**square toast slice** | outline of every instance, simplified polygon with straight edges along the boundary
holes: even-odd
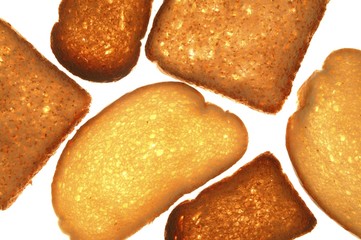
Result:
[[[255,109],[270,113],[275,113],[279,111],[290,92],[293,80],[308,47],[310,41],[325,11],[328,0],[306,0],[290,1],[278,0],[274,1],[264,0],[229,1],[220,0],[196,1],[182,0],[165,0],[155,18],[146,46],[146,54],[149,59],[157,63],[162,70],[178,78],[214,91],[234,99]]]

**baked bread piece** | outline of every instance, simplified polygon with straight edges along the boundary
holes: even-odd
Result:
[[[149,59],[156,62],[164,71],[186,81],[199,85],[237,100],[255,109],[270,113],[274,113],[280,110],[291,89],[292,82],[298,69],[311,39],[324,13],[328,0],[271,1],[267,0],[228,1],[214,0],[203,1],[197,0],[165,0],[155,19],[151,32],[146,45],[146,54]]]
[[[316,224],[316,220],[299,196],[286,176],[282,171],[280,163],[272,154],[266,152],[240,169],[233,175],[205,189],[193,201],[186,201],[177,206],[170,215],[166,226],[165,239],[170,240],[194,239],[225,240],[243,239],[252,240],[286,240],[298,237],[312,230]]]
[[[3,210],[9,207],[32,178],[42,167],[64,139],[88,111],[90,100],[89,94],[49,62],[34,49],[32,45],[15,32],[9,24],[0,19],[0,209]]]
[[[84,79],[99,82],[106,82],[118,80],[128,74],[135,65],[138,59],[141,45],[140,41],[145,34],[149,19],[152,1],[148,0],[129,0],[125,1],[117,0],[109,0],[105,1],[89,0],[78,1],[68,0],[63,0],[60,5],[59,10],[59,22],[54,25],[51,36],[51,46],[54,53],[59,62],[72,73]]]
[[[361,98],[361,51],[353,49],[341,49],[330,54],[326,60],[322,70],[314,73],[301,88],[298,93],[299,97],[299,108],[289,120],[287,130],[287,146],[288,152],[300,179],[308,192],[317,203],[328,215],[339,223],[345,228],[361,238],[361,157],[361,124],[360,120]]]
[[[67,145],[58,164],[52,186],[53,206],[58,216],[62,230],[74,239],[124,239],[138,230],[170,207],[180,196],[193,190],[231,166],[244,154],[248,141],[247,131],[241,120],[231,113],[225,112],[215,105],[205,103],[201,94],[184,83],[160,83],[140,88],[124,96],[106,108],[98,115],[82,126],[73,139]]]

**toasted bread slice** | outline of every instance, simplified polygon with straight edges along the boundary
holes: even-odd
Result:
[[[160,83],[140,88],[120,98],[83,126],[65,148],[57,167],[52,186],[53,204],[60,221],[61,228],[74,239],[124,239],[141,228],[171,206],[180,196],[193,190],[237,162],[245,152],[248,141],[247,132],[241,120],[231,113],[225,112],[216,106],[205,103],[201,94],[184,83],[172,83]]]
[[[361,238],[361,124],[360,120],[361,98],[361,51],[353,49],[342,49],[331,53],[326,60],[322,70],[313,74],[299,90],[299,108],[289,120],[287,130],[287,147],[289,155],[305,188],[317,203],[328,215],[339,223],[345,228]]]
[[[272,154],[266,152],[230,176],[202,191],[195,200],[183,202],[174,209],[168,219],[165,236],[166,240],[183,240],[187,239],[228,240],[240,239],[255,240],[285,240],[292,239],[311,231],[316,224],[316,220],[282,171],[279,161]]]
[[[138,59],[141,45],[140,41],[144,36],[149,20],[152,0],[129,0],[125,1],[117,0],[108,0],[104,1],[88,0],[79,1],[63,0],[60,5],[59,10],[59,22],[54,25],[51,36],[51,44],[53,52],[60,63],[72,73],[84,79],[93,81],[106,82],[118,80],[128,74],[135,65]]]
[[[9,24],[0,19],[0,210],[8,208],[32,178],[42,167],[66,136],[83,117],[87,113],[90,102],[90,95],[37,52],[32,45],[15,32]]]
[[[270,113],[274,113],[280,110],[291,89],[292,82],[298,69],[311,39],[324,13],[328,0],[273,1],[265,0],[228,1],[214,0],[203,1],[173,0],[165,0],[155,19],[151,32],[146,45],[146,53],[149,59],[156,62],[166,72],[191,83],[205,87],[246,104],[255,109]]]

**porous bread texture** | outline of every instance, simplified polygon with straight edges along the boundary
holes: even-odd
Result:
[[[212,185],[204,190],[193,200],[181,203],[171,212],[166,226],[165,235],[166,240],[198,239],[213,240],[232,240],[236,239],[259,240],[287,240],[296,238],[312,230],[316,224],[316,220],[285,175],[278,160],[269,152],[265,152],[230,176]]]
[[[332,53],[327,57],[322,70],[314,73],[305,83],[298,92],[299,98],[299,109],[290,117],[287,128],[287,149],[299,177],[307,191],[321,208],[332,218],[348,230],[361,238],[361,147],[360,143],[361,137],[360,111],[361,107],[361,51],[354,49],[341,49]]]
[[[204,1],[196,0],[165,0],[155,18],[146,46],[146,54],[149,59],[156,62],[164,71],[180,79],[212,90],[241,102],[255,109],[270,113],[275,113],[279,111],[290,92],[293,80],[302,60],[311,39],[324,13],[328,0],[273,1],[265,0],[229,1],[213,0]]]
[[[54,26],[51,35],[51,46],[54,53],[59,62],[72,73],[86,80],[101,82],[106,82],[115,81],[127,75],[136,64],[138,59],[141,45],[140,41],[144,36],[149,20],[152,0],[126,0],[128,1],[114,0],[101,1],[91,0],[76,1],[70,0],[62,0],[59,9],[59,21]]]
[[[205,102],[201,94],[185,84],[170,82],[145,86],[125,95],[106,108],[102,112],[82,126],[75,136],[67,145],[58,163],[52,186],[53,205],[63,231],[71,236],[71,239],[95,239],[100,240],[123,239],[134,233],[170,207],[180,196],[193,190],[231,166],[243,156],[248,143],[248,136],[245,126],[238,117],[215,106]]]
[[[64,139],[87,113],[90,102],[90,97],[87,92],[49,62],[39,53],[7,23],[0,19],[0,209],[4,210],[10,206],[33,177],[42,167]]]

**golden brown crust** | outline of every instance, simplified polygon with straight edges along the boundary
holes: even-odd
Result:
[[[0,209],[5,209],[9,207],[33,177],[42,167],[64,139],[87,113],[90,102],[90,97],[87,92],[49,62],[24,39],[13,30],[10,25],[0,19],[0,127],[1,131],[0,138]]]
[[[165,0],[155,18],[146,46],[146,54],[149,59],[156,62],[164,71],[180,79],[212,90],[241,102],[255,109],[270,113],[275,113],[279,111],[290,92],[293,80],[309,44],[311,38],[323,16],[328,0],[298,1],[280,1],[271,3],[266,0],[261,0],[245,2],[223,1],[215,0],[206,2],[196,1],[187,1]]]
[[[239,169],[236,173],[205,189],[193,201],[186,201],[177,206],[170,215],[166,226],[165,235],[165,240],[200,239],[222,239],[227,240],[235,239],[260,240],[284,240],[296,238],[312,230],[316,224],[316,220],[282,171],[280,163],[271,153],[267,152],[258,157],[250,163]]]
[[[124,239],[138,230],[170,207],[180,196],[193,190],[231,166],[241,158],[246,149],[248,141],[247,131],[243,123],[238,117],[211,104],[205,103],[203,96],[194,89],[183,83],[168,82],[145,86],[125,95],[110,105],[96,116],[83,125],[74,137],[67,145],[58,163],[52,186],[53,205],[63,231],[70,235],[72,239]]]
[[[358,123],[360,119],[361,100],[358,96],[361,92],[361,51],[354,49],[343,49],[332,52],[327,58],[321,71],[316,71],[304,84],[298,92],[299,102],[299,108],[290,118],[287,126],[286,145],[291,160],[302,183],[307,191],[319,206],[332,218],[348,230],[361,237],[361,208],[360,204],[361,195],[360,178],[361,172],[360,165],[361,161],[360,152],[361,127]]]
[[[141,45],[140,41],[144,36],[149,20],[152,1],[148,0],[133,0],[125,1],[115,0],[99,1],[91,0],[77,1],[63,0],[59,7],[59,22],[54,25],[51,36],[51,46],[54,53],[59,62],[72,73],[84,79],[92,81],[103,82],[115,81],[127,75],[135,65],[138,59]]]

